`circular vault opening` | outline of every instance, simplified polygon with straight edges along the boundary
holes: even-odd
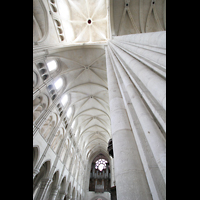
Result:
[[[87,21],[88,24],[91,24],[92,22],[91,18],[90,20],[89,18]]]

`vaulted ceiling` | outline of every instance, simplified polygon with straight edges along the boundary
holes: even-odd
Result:
[[[108,40],[109,39],[108,16],[108,0],[100,0],[96,1],[88,0],[68,0],[70,1],[62,0],[58,0],[57,5],[59,12],[60,17],[61,17],[65,35],[69,43],[85,43],[104,42]]]
[[[73,120],[76,120],[76,130],[79,130],[78,135],[76,139],[77,144],[80,141],[86,145],[84,147],[88,156],[92,153],[98,152],[105,153],[107,148],[108,141],[111,137],[110,122],[110,113],[109,108],[108,89],[107,82],[106,69],[105,52],[103,47],[97,46],[93,46],[93,48],[88,48],[84,47],[80,48],[70,48],[66,51],[55,53],[50,56],[54,57],[59,58],[62,69],[61,76],[68,80],[63,93],[69,94],[70,98],[70,105],[68,106],[73,106],[74,109]]]
[[[97,152],[106,152],[108,140],[111,138],[111,133],[109,111],[109,102],[104,45],[106,45],[108,40],[113,36],[166,30],[166,0],[95,0],[50,0],[42,6],[39,5],[40,0],[35,0],[33,12],[35,31],[34,42],[43,37],[44,45],[54,44],[54,46],[62,44],[63,49],[56,49],[52,50],[48,48],[49,58],[54,57],[60,59],[62,69],[60,75],[64,76],[67,80],[64,92],[70,94],[71,101],[70,105],[74,106],[75,111],[73,118],[77,120],[77,126],[79,133],[77,140],[81,140],[85,145],[84,147],[89,156]],[[64,41],[58,41],[58,35],[64,35]],[[49,9],[43,13],[41,8],[45,7]],[[76,44],[77,47],[67,47],[72,44]],[[56,30],[55,21],[58,25],[58,30]],[[50,10],[50,15],[46,13]],[[47,20],[48,16],[52,19]],[[36,46],[35,49],[40,48]],[[46,22],[44,19],[46,17]]]
[[[125,1],[119,0],[112,0],[111,3],[111,17],[112,35],[121,35],[132,34],[150,32],[161,31],[166,30],[166,0],[123,0]]]

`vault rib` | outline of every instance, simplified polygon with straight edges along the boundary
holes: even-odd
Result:
[[[93,142],[98,142],[99,144],[98,140],[102,140],[103,142],[107,143],[107,141],[105,141],[105,139],[100,136],[95,136],[97,137],[93,139],[91,138],[95,137],[93,134],[90,138],[90,142],[89,140],[88,145]]]
[[[90,25],[89,28],[90,41],[88,42],[92,42],[91,29]]]
[[[109,105],[108,102],[104,101],[102,98],[95,96],[94,97],[98,99],[99,99],[105,103],[105,104]]]
[[[96,33],[102,37],[106,40],[107,40],[106,36],[100,31],[102,30],[99,30],[93,23],[93,27],[96,31]]]
[[[94,116],[90,116],[92,117],[86,119],[81,123],[83,124],[78,127],[82,127],[84,130],[86,126],[93,120],[95,119],[93,118]],[[98,117],[95,116],[96,121],[97,120],[104,126],[108,126],[108,124],[103,124],[105,123],[103,119],[103,123]],[[84,122],[88,121],[87,120],[90,120],[84,125],[83,126]]]
[[[68,22],[76,24],[77,23],[85,23],[85,21],[72,20],[67,20]]]
[[[93,22],[102,22],[103,20],[107,20],[107,16],[101,19],[94,20]]]
[[[93,67],[91,66],[106,54],[104,53],[101,55],[89,64],[88,67]]]
[[[86,0],[86,4],[88,16],[89,19],[90,13],[90,12],[88,4],[88,0]]]
[[[92,66],[90,66],[94,69],[101,70],[101,71],[105,71],[106,73],[106,70],[104,69]]]
[[[74,64],[77,64],[81,67],[85,66],[84,65],[78,62],[65,57],[58,55],[54,55],[52,54],[53,57],[57,56],[55,57],[60,58],[76,63]]]
[[[92,143],[92,142],[96,142],[98,145],[99,141],[98,140],[100,140],[104,142],[101,143],[101,146],[99,146],[100,149],[102,148],[103,151],[103,148],[102,148],[103,147],[103,143],[106,146],[107,145],[107,141],[104,140],[103,138],[97,138],[89,141],[87,144],[85,148],[91,148],[89,147],[90,145],[92,146],[90,143]],[[96,144],[93,145],[94,146],[94,148],[98,148],[98,146]],[[95,150],[91,147],[92,150]],[[105,144],[104,143],[105,143]]]
[[[129,7],[128,6],[128,10],[127,8],[128,15],[130,19],[132,25],[136,32],[136,33],[140,33],[140,32],[133,18]]]
[[[93,117],[92,117],[87,120],[89,120],[86,124],[82,126],[84,130],[84,128],[93,120]],[[83,123],[83,122],[82,121],[82,123]]]
[[[85,27],[77,37],[73,42],[75,42],[82,36],[84,36],[82,35],[86,32],[87,24]]]
[[[84,132],[85,132],[89,129],[95,126],[96,126],[103,129],[103,131],[104,129],[106,133],[107,132],[110,137],[110,133],[104,128],[96,124],[94,125],[89,127],[83,131],[80,135],[80,136],[84,134]]]
[[[100,6],[102,2],[103,1],[99,0],[98,5],[96,6],[94,11],[91,17],[92,18],[93,18]]]
[[[104,120],[97,117],[96,119],[101,122],[104,126],[108,126],[108,124],[106,124],[106,122]],[[103,121],[103,122],[102,123],[102,121]]]
[[[79,111],[83,106],[90,98],[89,96],[86,100],[86,101],[83,102],[81,106],[78,107],[76,112],[78,113]]]
[[[69,105],[72,106],[81,101],[89,97],[85,97],[83,98],[82,98],[71,104]]]
[[[75,79],[72,79],[74,80],[70,82],[67,87],[71,86],[77,78],[79,78],[81,75],[85,70],[84,68],[78,75]]]
[[[91,69],[89,70],[93,73],[102,81],[107,85],[107,82],[104,80],[97,74]]]
[[[88,109],[87,109],[79,113],[75,116],[74,116],[73,120],[79,117],[81,114],[90,110],[97,110],[105,114],[109,119],[110,121],[110,116],[108,115],[109,114],[104,111],[100,109],[96,108],[90,108]]]
[[[121,19],[118,31],[117,35],[119,35],[119,33],[121,29],[122,24],[124,20],[126,12],[126,8],[125,7],[121,18]]]
[[[84,67],[80,67],[76,68],[73,68],[65,71],[65,73],[63,73],[63,74],[72,72],[77,70],[81,70],[81,68],[84,69]]]
[[[88,94],[80,91],[71,91],[71,93],[76,93],[77,94],[78,93],[83,94],[87,96],[88,96]],[[87,98],[87,97],[86,96],[86,98]]]
[[[152,0],[148,14],[146,23],[145,28],[145,32],[147,32],[147,26],[149,22],[151,14],[153,13],[157,26],[158,24],[159,30],[160,28],[162,32],[163,31],[165,30],[163,29],[158,16],[157,13],[155,5],[155,1],[157,0]],[[153,3],[154,1],[154,5]]]
[[[78,10],[78,13],[82,15],[86,20],[87,18],[78,7],[72,0],[69,0],[70,4],[74,6],[72,7],[74,7],[77,12]]]
[[[108,90],[102,90],[100,91],[95,93],[94,96],[97,96],[95,95],[102,93],[100,92],[104,92]]]
[[[106,110],[108,109],[98,100],[94,97],[95,100],[102,106],[104,106],[102,107]]]
[[[63,90],[63,93],[67,92],[66,93],[70,92],[70,90],[71,90],[78,87],[85,85],[96,85],[101,87],[107,90],[109,89],[105,86],[97,83],[90,82],[86,82],[86,83],[79,84],[68,89],[67,88],[64,92]]]

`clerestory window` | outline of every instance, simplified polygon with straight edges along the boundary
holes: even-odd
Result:
[[[57,89],[58,91],[59,87],[60,89],[63,84],[63,80],[64,79],[60,78],[54,83],[56,89]]]
[[[48,69],[49,71],[53,71],[57,69],[57,64],[55,60],[53,60],[47,63]]]
[[[68,95],[66,94],[62,96],[61,101],[62,105],[65,106],[68,101]]]
[[[67,116],[69,119],[72,113],[72,107],[70,107],[67,112]]]
[[[75,123],[75,119],[72,123],[71,127],[72,127],[73,130]]]

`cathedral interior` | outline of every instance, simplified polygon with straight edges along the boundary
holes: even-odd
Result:
[[[166,0],[33,0],[33,200],[162,200],[166,199]]]

